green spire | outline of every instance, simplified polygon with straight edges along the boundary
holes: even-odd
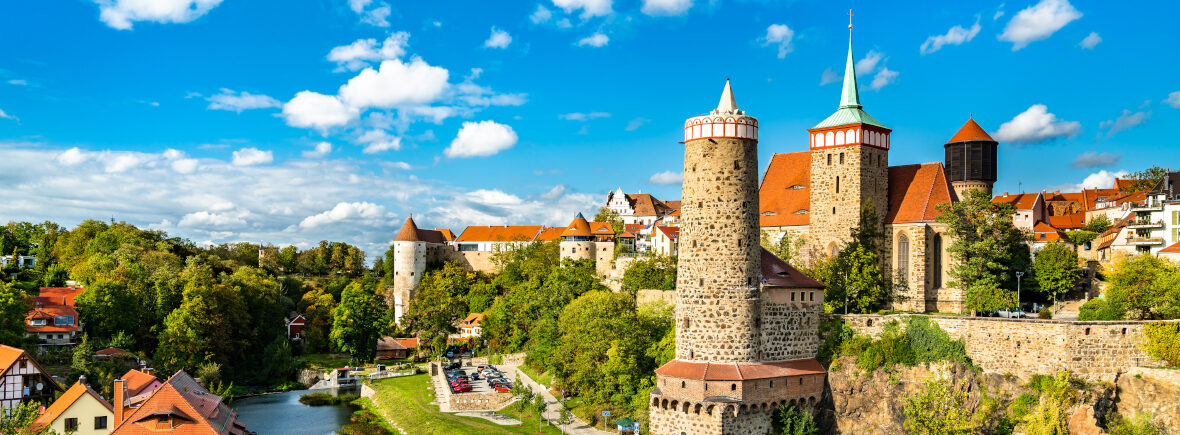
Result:
[[[862,108],[859,98],[858,89],[856,78],[855,66],[852,48],[851,29],[851,24],[850,27],[849,46],[841,99],[840,108]]]

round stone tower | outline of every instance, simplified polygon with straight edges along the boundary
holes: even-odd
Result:
[[[418,236],[418,229],[411,216],[405,221],[394,242],[394,289],[392,295],[387,295],[386,303],[395,309],[395,321],[400,322],[400,318],[404,315],[426,268],[427,254],[426,243]]]
[[[678,266],[676,320],[676,359],[682,361],[739,362],[757,361],[760,357],[759,305],[760,255],[758,215],[757,120],[737,108],[730,84],[727,79],[718,107],[708,115],[689,118],[685,124],[685,149]]]
[[[969,119],[953,137],[944,145],[945,151],[945,163],[946,175],[958,197],[962,200],[967,190],[983,190],[990,197],[992,193],[992,187],[997,178],[997,149],[998,143],[982,128],[973,119]]]
[[[580,212],[573,220],[565,231],[561,235],[561,240],[559,244],[561,260],[570,259],[579,260],[586,259],[595,260],[595,242],[588,222]]]

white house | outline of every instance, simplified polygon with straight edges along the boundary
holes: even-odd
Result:
[[[17,406],[23,402],[36,402],[42,405],[49,405],[54,399],[55,395],[64,389],[24,350],[0,344],[0,409],[7,409]]]

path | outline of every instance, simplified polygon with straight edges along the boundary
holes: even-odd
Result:
[[[533,380],[516,366],[510,366],[516,371],[519,376],[520,380],[530,387],[535,392],[540,392],[547,405],[546,410],[543,414],[544,418],[551,422],[554,426],[558,426],[556,422],[560,419],[560,414],[562,407],[561,403],[550,393],[547,387],[543,387]],[[602,435],[615,434],[616,432],[603,431],[589,426],[574,415],[574,422],[569,425],[565,428],[565,433],[577,435]]]

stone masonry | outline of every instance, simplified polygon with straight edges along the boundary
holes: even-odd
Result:
[[[833,249],[838,249],[849,241],[851,229],[858,225],[861,207],[867,199],[871,199],[879,217],[883,217],[888,203],[888,151],[867,145],[853,145],[827,150],[815,150],[811,151],[810,214],[809,242],[826,255],[833,255]]]

